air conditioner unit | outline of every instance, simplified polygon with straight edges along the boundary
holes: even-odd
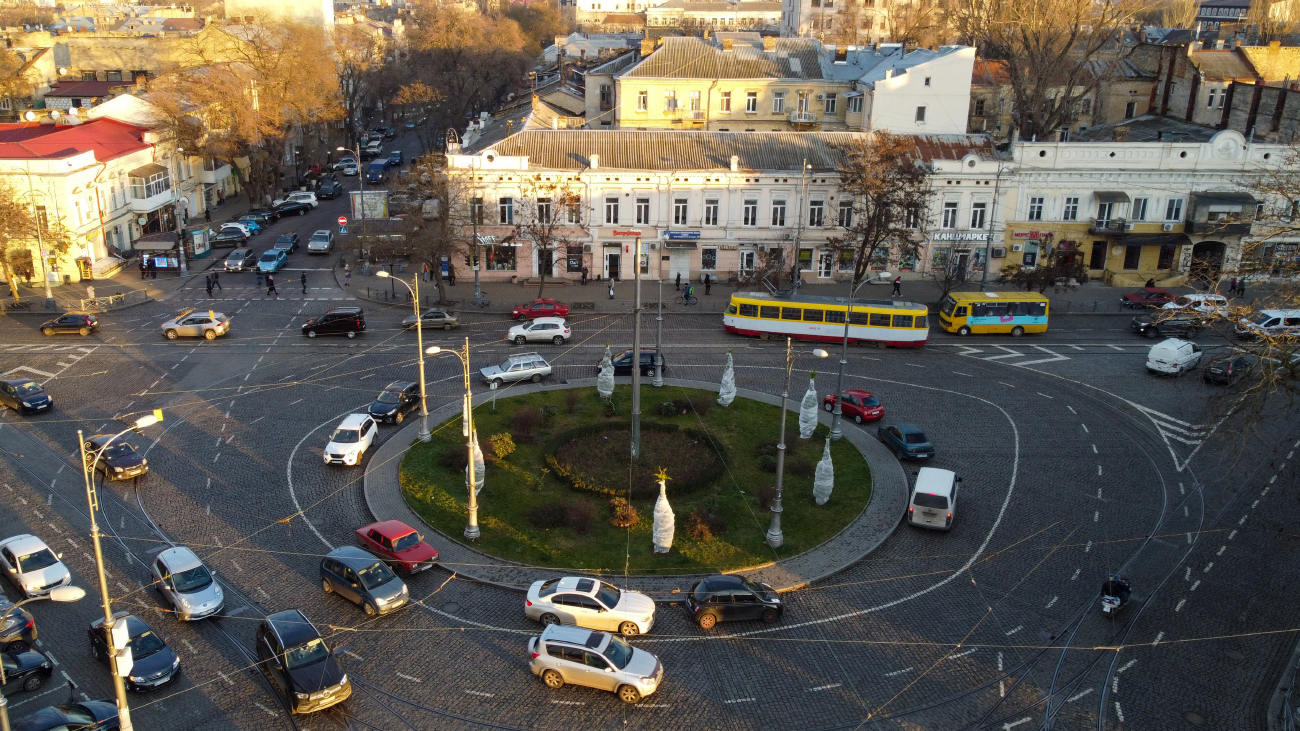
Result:
[[[1127,231],[1133,231],[1134,227],[1134,224],[1130,223],[1126,223],[1125,225],[1124,223],[1124,230]]]
[[[590,244],[585,244],[584,243],[583,248],[584,253],[592,253],[593,249],[592,245]]]
[[[650,249],[653,250],[657,250],[659,247],[658,243],[654,242],[650,242]]]
[[[1005,247],[992,247],[991,254],[991,258],[998,259],[1005,258],[1007,253]]]
[[[1020,244],[1013,244],[1012,247],[1012,251],[1015,252],[1020,252],[1023,250],[1023,246]]]
[[[762,252],[766,252],[770,250],[768,245],[759,245],[758,247],[758,251]]]
[[[1170,232],[1174,230],[1174,223],[1164,223],[1162,226],[1162,231],[1166,232]]]
[[[823,94],[818,94],[817,96],[817,100],[820,101],[824,101],[825,99],[825,95]]]

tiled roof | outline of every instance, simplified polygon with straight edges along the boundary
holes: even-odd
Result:
[[[604,17],[603,23],[607,25],[636,25],[638,26],[645,25],[645,20],[640,14],[632,13],[623,13],[621,14],[609,14]]]
[[[798,171],[805,160],[818,172],[834,171],[840,158],[837,147],[867,137],[867,133],[839,132],[808,133],[786,132],[607,131],[585,130],[552,131],[522,131],[490,146],[497,156],[528,156],[530,167],[559,170],[581,170],[590,166],[591,155],[598,155],[600,170],[730,170],[730,156],[738,156],[740,170],[774,171]],[[996,155],[990,139],[983,136],[951,135],[914,136],[918,160],[959,159],[972,152],[992,160]],[[487,149],[485,145],[474,145],[475,152]]]
[[[201,18],[167,18],[162,25],[165,32],[179,32],[198,31],[204,29],[205,21]]]
[[[143,141],[145,129],[109,119],[98,119],[75,125],[31,124],[0,124],[0,160],[29,159],[63,159],[92,149],[97,160],[104,161],[152,147]]]
[[[1127,60],[1114,60],[1103,59],[1090,61],[1088,67],[1089,73],[1102,81],[1111,80],[1147,80],[1154,79],[1154,75],[1144,71],[1131,61]]]
[[[776,39],[776,52],[764,52],[760,38],[757,44],[746,43],[736,40],[732,51],[725,51],[719,46],[696,37],[664,37],[662,46],[623,75],[628,78],[744,79],[749,78],[792,79],[823,79],[820,57],[821,44],[814,39],[792,38]]]
[[[1191,60],[1205,78],[1216,80],[1254,80],[1255,72],[1246,58],[1235,50],[1198,50],[1191,52]]]
[[[52,86],[49,92],[45,93],[45,97],[61,97],[94,98],[106,96],[111,89],[126,86],[130,86],[132,82],[126,81],[72,81],[68,82],[59,82]]]

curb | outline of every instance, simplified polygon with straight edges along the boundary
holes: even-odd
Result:
[[[1292,686],[1296,679],[1295,675],[1297,666],[1300,662],[1300,643],[1298,643],[1287,662],[1283,672],[1276,686],[1269,703],[1267,713],[1267,727],[1269,731],[1292,731],[1281,726],[1283,706],[1289,693],[1294,690]]]
[[[745,574],[776,587],[779,592],[792,591],[839,572],[855,564],[877,549],[902,524],[908,497],[908,482],[904,469],[881,444],[861,429],[845,429],[844,436],[857,448],[872,469],[873,495],[859,515],[834,536],[802,553],[765,564],[727,572]],[[614,574],[595,574],[573,569],[527,566],[485,554],[429,526],[409,507],[400,492],[400,478],[380,480],[379,471],[399,476],[401,460],[414,441],[419,428],[418,420],[397,432],[382,445],[368,463],[363,478],[363,500],[375,521],[396,517],[414,525],[421,525],[439,537],[439,553],[468,551],[475,560],[449,570],[470,579],[513,591],[527,591],[529,583],[521,584],[492,576],[493,568],[588,575],[609,580]],[[662,575],[629,575],[623,580],[633,589],[651,583],[686,583],[686,587],[660,588],[644,591],[661,603],[672,603],[677,593],[697,580],[713,573]],[[512,395],[595,386],[595,377],[552,384],[532,384],[511,389]],[[799,571],[801,563],[813,561],[822,550],[837,550],[831,543],[845,543],[852,552],[830,566]],[[396,486],[402,515],[394,517],[390,506],[377,506],[384,491]],[[451,404],[430,413],[430,424],[439,424],[457,415],[461,405]],[[664,378],[666,385],[715,391],[716,384],[691,380]],[[779,406],[779,397],[739,388],[736,395]],[[493,399],[491,391],[476,395],[475,406]],[[849,532],[865,528],[869,535],[851,540]],[[819,422],[829,425],[831,416],[819,408]],[[798,403],[790,403],[791,410],[798,414]],[[618,382],[629,383],[631,378],[621,377]]]

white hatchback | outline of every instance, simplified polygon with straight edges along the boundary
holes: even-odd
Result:
[[[359,464],[366,450],[373,444],[379,428],[372,418],[366,414],[351,414],[345,418],[335,430],[324,450],[324,463],[329,464],[341,464],[351,466]]]
[[[69,584],[71,580],[70,572],[61,560],[61,554],[56,554],[39,538],[29,534],[22,534],[0,541],[0,565],[8,578],[27,599],[46,596],[55,588]]]
[[[561,345],[571,336],[571,331],[563,318],[547,317],[543,317],[511,327],[505,339],[519,345],[536,341],[549,341],[556,345]]]
[[[1229,309],[1228,299],[1224,295],[1194,293],[1178,296],[1174,301],[1165,303],[1161,308],[1165,310],[1192,310],[1204,315],[1215,314],[1227,316]]]
[[[530,586],[525,603],[525,613],[527,617],[544,625],[560,624],[598,630],[616,631],[626,636],[648,633],[654,624],[655,602],[642,593],[622,590],[610,584],[592,578],[578,577],[564,577],[535,582]]]

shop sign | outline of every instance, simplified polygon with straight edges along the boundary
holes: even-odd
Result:
[[[668,231],[664,233],[664,237],[668,240],[699,240],[701,231]]]
[[[1043,231],[1017,231],[1012,234],[1013,238],[1035,240],[1051,235],[1051,232]]]
[[[989,234],[987,232],[957,231],[940,231],[931,235],[931,240],[936,241],[983,241],[987,239]]]
[[[617,229],[612,232],[612,236],[627,237],[640,237],[643,233],[638,230],[617,230]]]

